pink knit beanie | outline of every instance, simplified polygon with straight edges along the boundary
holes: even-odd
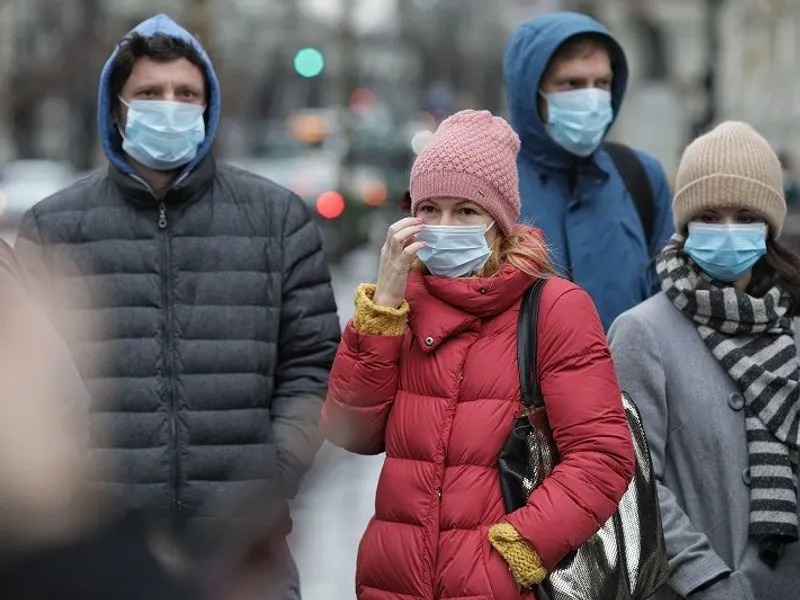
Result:
[[[521,145],[517,135],[505,120],[492,114],[488,111],[465,110],[454,114],[441,123],[434,135],[417,157],[411,170],[410,191],[412,202],[411,213],[415,215],[420,202],[433,198],[460,198],[468,200],[485,209],[495,220],[498,226],[506,236],[513,231],[520,214],[520,202],[516,159]]]

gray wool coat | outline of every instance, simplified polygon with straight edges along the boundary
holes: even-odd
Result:
[[[726,571],[732,572],[731,577],[690,598],[701,600],[800,600],[800,542],[788,545],[774,571],[759,559],[756,544],[748,536],[750,496],[747,446],[745,431],[744,399],[733,381],[707,348],[690,320],[673,306],[663,292],[618,317],[609,331],[610,345],[622,388],[631,395],[641,412],[658,482],[663,524],[671,570],[669,584],[652,598],[659,600],[672,600],[685,597],[690,591]]]

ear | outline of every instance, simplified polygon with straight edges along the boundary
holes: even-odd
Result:
[[[111,114],[113,122],[115,123],[120,130],[124,131],[126,120],[127,109],[118,99],[114,99],[112,102]]]
[[[545,97],[541,92],[537,92],[538,112],[542,123],[548,123],[548,108],[547,101]]]

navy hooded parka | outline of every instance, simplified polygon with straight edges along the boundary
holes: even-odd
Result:
[[[615,117],[619,112],[628,81],[628,65],[622,49],[605,27],[590,17],[575,13],[557,12],[534,18],[520,25],[512,35],[505,52],[504,69],[511,123],[521,138],[522,146],[518,161],[523,221],[543,230],[558,268],[588,292],[596,304],[605,328],[621,313],[649,297],[660,288],[652,268],[652,259],[666,244],[673,232],[670,189],[663,169],[655,158],[643,152],[637,151],[649,178],[656,204],[654,235],[649,245],[634,203],[610,155],[602,146],[589,158],[577,157],[558,145],[547,133],[538,110],[538,92],[541,80],[555,51],[568,39],[581,34],[595,34],[608,39],[613,68],[612,103]]]

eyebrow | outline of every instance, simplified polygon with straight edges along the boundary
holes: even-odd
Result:
[[[148,90],[160,90],[165,88],[164,82],[152,81],[150,82],[144,82],[135,86],[133,91],[138,92]],[[185,82],[183,83],[178,83],[174,85],[175,89],[182,90],[202,91],[202,88],[192,83]]]
[[[586,76],[574,76],[564,75],[566,76],[556,77],[556,83],[558,84],[565,83],[573,81],[587,81],[593,78]],[[597,80],[613,80],[613,72],[609,72],[593,79]]]

